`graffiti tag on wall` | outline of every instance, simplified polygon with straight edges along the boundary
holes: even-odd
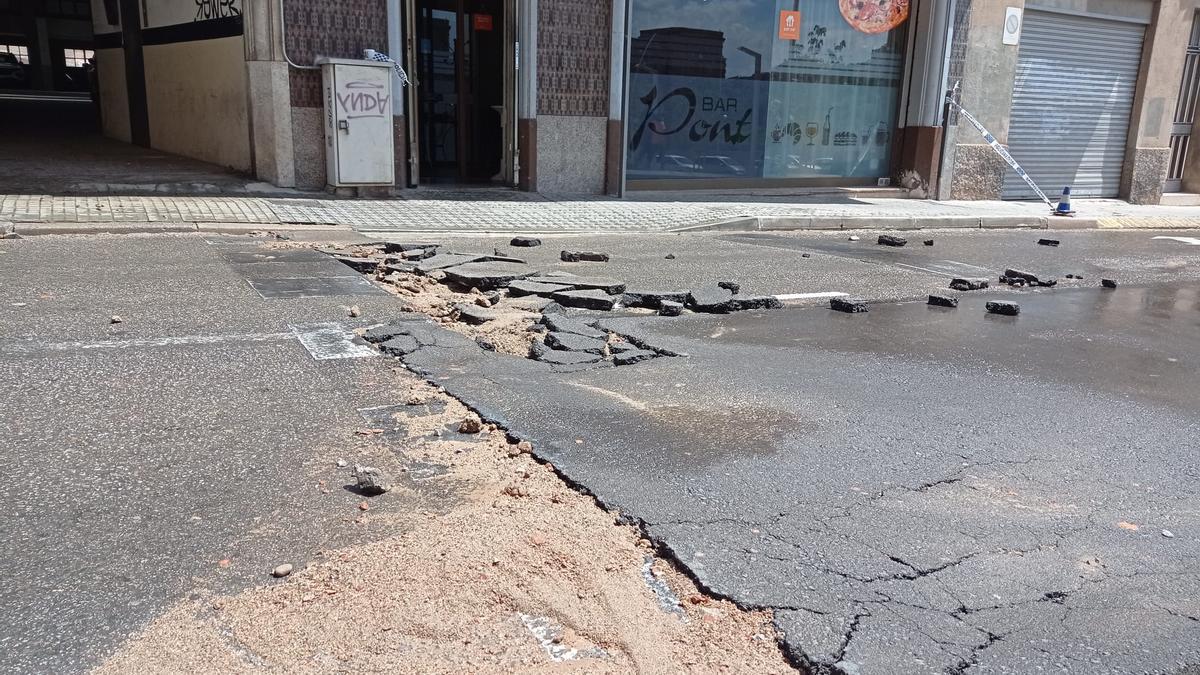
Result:
[[[200,21],[238,16],[242,15],[238,4],[241,0],[194,0],[196,7],[196,13],[193,21]]]

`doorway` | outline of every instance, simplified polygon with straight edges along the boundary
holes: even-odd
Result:
[[[507,118],[514,113],[511,49],[509,0],[411,0],[414,42],[410,42],[410,61],[416,76],[411,114],[415,119],[415,150],[418,180],[422,184],[510,185],[512,181],[512,121]]]

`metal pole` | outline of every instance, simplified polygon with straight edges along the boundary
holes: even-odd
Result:
[[[286,29],[286,19],[285,0],[278,0],[280,28],[281,53],[285,61],[290,66],[297,69],[306,70],[319,70],[319,66],[313,65],[305,65],[299,64],[293,61],[288,54],[287,48]]]

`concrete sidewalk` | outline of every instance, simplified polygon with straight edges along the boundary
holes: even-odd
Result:
[[[536,232],[547,233],[660,232],[699,229],[778,230],[878,228],[908,229],[1025,227],[1059,229],[1120,228],[1200,228],[1200,206],[1136,206],[1114,200],[1076,200],[1076,218],[1051,218],[1043,204],[1024,202],[947,202],[854,195],[822,194],[801,196],[773,194],[647,193],[623,199],[569,195],[532,194],[500,190],[456,191],[430,190],[403,199],[359,200],[293,198],[0,195],[0,231],[33,234],[97,232],[196,231],[236,232],[257,229],[335,229],[368,232]]]

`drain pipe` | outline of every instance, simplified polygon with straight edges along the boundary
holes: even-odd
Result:
[[[314,65],[304,65],[294,62],[289,56],[287,51],[286,28],[286,23],[285,0],[278,0],[280,27],[281,52],[283,57],[287,64],[293,68],[304,70],[319,70],[321,67]]]

